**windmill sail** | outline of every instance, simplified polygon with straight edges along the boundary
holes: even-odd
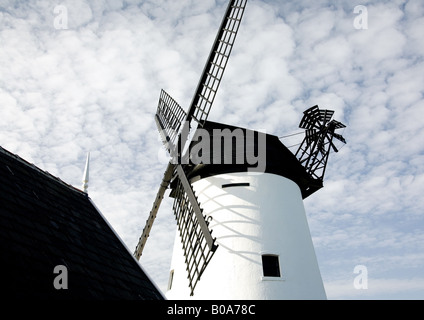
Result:
[[[160,96],[159,102],[155,119],[158,128],[161,135],[162,141],[169,152],[175,147],[176,139],[180,131],[182,123],[186,117],[186,113],[174,99],[163,90],[162,89]]]
[[[155,200],[154,202],[145,226],[141,235],[139,241],[133,254],[136,259],[139,260],[141,256],[148,238],[154,222],[156,218],[159,208],[165,193],[168,188],[174,172],[175,166],[169,163],[167,168],[165,172]]]
[[[201,77],[199,82],[188,113],[187,120],[190,121],[193,117],[202,127],[207,118],[219,87],[233,47],[243,16],[247,2],[247,0],[232,0],[229,4],[225,15]]]
[[[202,274],[217,248],[208,228],[208,224],[196,199],[193,199],[195,196],[191,186],[189,183],[181,166],[178,166],[179,176],[180,178],[174,191],[175,195],[173,208],[182,244],[188,274],[189,284],[192,296],[194,293],[194,289]]]

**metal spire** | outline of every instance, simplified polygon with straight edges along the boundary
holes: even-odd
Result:
[[[83,176],[83,180],[82,181],[83,183],[82,188],[85,193],[88,193],[88,189],[89,175],[89,168],[90,152],[88,152],[86,162],[85,168]]]

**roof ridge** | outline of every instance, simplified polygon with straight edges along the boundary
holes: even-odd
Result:
[[[88,195],[78,188],[64,181],[58,177],[52,174],[51,173],[40,168],[34,164],[29,162],[28,161],[0,146],[0,152],[1,152],[6,155],[13,158],[28,167],[34,169],[39,173],[57,182],[71,190],[80,194],[88,197]]]

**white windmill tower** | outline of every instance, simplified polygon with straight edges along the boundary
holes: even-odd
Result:
[[[340,122],[331,121],[332,111],[322,111],[315,107],[306,111],[300,126],[307,130],[305,139],[295,156],[275,136],[224,124],[206,121],[226,67],[248,0],[230,0],[227,10],[187,114],[165,91],[161,92],[156,117],[156,122],[166,148],[172,156],[141,237],[134,254],[136,258],[140,258],[165,192],[169,187],[174,200],[173,209],[178,227],[172,259],[167,298],[172,299],[325,299],[326,297],[302,201],[323,186],[323,177],[331,146],[336,150],[332,141],[333,137],[345,141],[333,131],[344,126]]]

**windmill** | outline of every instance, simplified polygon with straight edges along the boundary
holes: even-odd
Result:
[[[329,146],[335,147],[330,140],[338,135],[333,132],[340,126],[335,122],[329,122],[326,115],[315,115],[316,110],[309,112],[303,127],[307,128],[307,137],[299,152],[300,161],[276,136],[260,132],[207,120],[231,53],[244,13],[247,0],[230,0],[228,6],[191,103],[187,112],[165,91],[161,91],[155,119],[163,143],[171,158],[164,175],[144,229],[134,253],[136,260],[140,259],[165,193],[169,189],[178,230],[175,239],[167,296],[171,299],[277,299],[326,299],[325,293],[303,206],[303,199],[321,188],[323,175],[319,177],[313,174],[327,161],[328,153],[321,160],[316,150],[322,153]]]

